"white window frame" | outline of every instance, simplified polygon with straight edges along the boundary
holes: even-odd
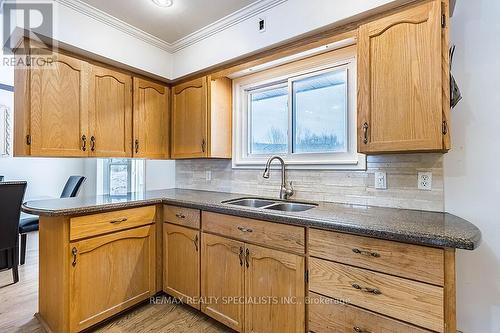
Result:
[[[313,76],[346,68],[348,77],[347,88],[347,137],[346,152],[320,153],[322,152],[276,154],[282,157],[291,169],[321,169],[344,170],[366,170],[366,156],[357,152],[357,96],[356,50],[354,46],[330,52],[328,55],[321,55],[319,60],[299,60],[296,65],[285,66],[281,69],[274,68],[233,80],[233,95],[234,99],[233,110],[233,168],[248,168],[252,169],[262,168],[271,155],[264,154],[260,155],[250,154],[250,113],[249,106],[250,92],[267,89],[287,84],[289,93],[288,104],[288,120],[289,132],[292,132],[293,121],[292,88],[292,82]],[[292,148],[293,133],[288,133],[288,140],[289,153]]]

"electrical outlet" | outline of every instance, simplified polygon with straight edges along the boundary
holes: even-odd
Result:
[[[375,188],[378,189],[387,189],[387,176],[386,172],[375,172]]]
[[[212,174],[211,170],[207,170],[206,173],[206,181],[211,181],[212,179]]]
[[[258,21],[258,29],[260,33],[261,31],[261,33],[266,31],[266,19],[264,18],[259,18]]]
[[[418,172],[418,189],[422,190],[426,190],[428,191],[432,190],[432,172]]]

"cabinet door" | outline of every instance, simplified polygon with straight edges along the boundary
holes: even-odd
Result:
[[[204,157],[208,156],[208,148],[207,135],[208,127],[207,118],[208,114],[207,97],[207,77],[196,79],[196,80],[178,85],[173,88],[172,133],[172,155],[173,159]]]
[[[244,243],[209,234],[202,233],[202,265],[201,296],[205,301],[201,307],[203,312],[213,318],[231,328],[239,332],[243,332],[244,306],[241,299],[244,295]]]
[[[155,225],[142,227],[114,233],[77,242],[70,243],[70,251],[67,255],[71,257],[70,272],[70,312],[71,332],[79,331],[89,327],[149,297],[155,293],[155,265],[156,261],[155,248]]]
[[[292,332],[301,333],[305,331],[305,269],[304,265],[305,257],[252,245],[246,245],[245,297],[253,301],[245,303],[245,332],[263,333],[268,332]]]
[[[132,78],[128,75],[105,68],[96,66],[92,66],[89,84],[89,98],[90,148],[92,156],[101,157],[132,157]]]
[[[32,61],[30,86],[31,94],[30,100],[31,156],[59,156],[72,157],[87,156],[89,151],[88,124],[88,84],[89,66],[86,62],[61,54],[53,54],[52,62],[46,62],[47,56],[38,54],[33,50],[34,61]]]
[[[169,130],[168,103],[169,88],[152,82],[137,78],[133,78],[133,117],[134,139],[133,156],[138,158],[169,159],[169,144],[168,146]]]
[[[201,309],[198,301],[200,294],[200,241],[199,230],[190,229],[185,227],[169,224],[164,224],[163,228],[164,236],[164,281],[163,290],[169,294],[198,309]]]
[[[441,1],[431,1],[361,26],[359,30],[358,51],[358,114],[358,148],[360,152],[367,153],[418,151],[437,151],[443,149],[442,81]]]

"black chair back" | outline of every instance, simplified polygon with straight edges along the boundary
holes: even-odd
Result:
[[[18,234],[20,211],[27,185],[27,182],[1,182],[0,187],[0,250],[16,247],[18,243]]]
[[[60,198],[64,198],[75,197],[77,196],[80,190],[82,185],[86,179],[86,177],[80,176],[70,176],[64,188],[60,197]]]
[[[4,180],[4,176],[0,176],[0,182],[3,182]]]

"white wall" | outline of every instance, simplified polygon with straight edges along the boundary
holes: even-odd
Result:
[[[458,295],[458,328],[467,333],[493,333],[500,332],[500,222],[498,218],[500,201],[500,147],[498,141],[500,114],[500,22],[499,18],[500,4],[499,0],[479,0],[471,1],[457,1],[457,7],[452,22],[452,40],[457,46],[454,72],[462,91],[464,99],[452,113],[453,148],[445,157],[445,206],[448,211],[471,221],[481,229],[483,237],[482,245],[475,251],[458,251],[457,257]]]
[[[92,191],[92,186],[93,182],[90,175],[87,174],[84,167],[84,160],[80,159],[64,159],[30,158],[0,158],[0,175],[4,175],[7,181],[16,180],[27,181],[28,183],[25,199],[28,200],[32,198],[49,197],[59,197],[66,182],[69,176],[74,175],[82,175],[88,177],[87,181],[82,189],[81,195],[86,195]]]
[[[372,0],[356,1],[334,0],[289,0],[272,8],[261,14],[246,20],[190,46],[174,53],[173,58],[173,77],[176,78],[258,50],[314,30],[328,26],[339,25],[342,21],[362,13],[366,15],[368,11],[384,5],[394,5],[404,2],[404,0]],[[264,17],[267,22],[266,32],[261,33],[257,30],[259,17]]]

